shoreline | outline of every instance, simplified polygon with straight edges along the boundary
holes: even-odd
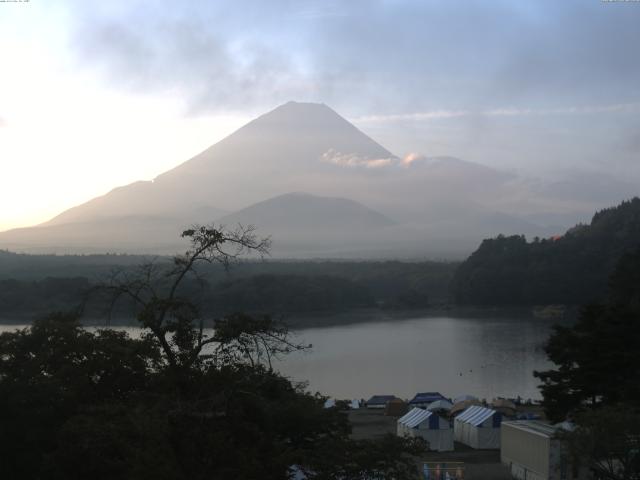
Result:
[[[278,314],[270,314],[275,318],[280,319],[291,331],[313,328],[333,327],[366,323],[394,322],[414,319],[447,317],[464,319],[465,318],[495,320],[509,320],[515,322],[536,319],[543,322],[556,321],[563,323],[575,320],[578,308],[574,306],[562,306],[561,314],[541,315],[539,314],[557,306],[480,306],[438,305],[433,307],[425,307],[412,309],[380,308],[370,307],[336,311],[298,312],[290,312]],[[94,317],[83,318],[82,324],[89,327],[139,327],[138,322],[132,317],[118,317],[110,319]],[[4,317],[0,317],[0,325],[22,327],[30,324],[36,319],[47,314],[17,314]],[[250,312],[256,315],[265,315],[260,312]],[[212,319],[206,322],[212,326]]]

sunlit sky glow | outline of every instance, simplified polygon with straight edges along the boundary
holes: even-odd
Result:
[[[141,179],[150,179],[210,146],[255,116],[289,100],[326,102],[398,156],[413,152],[429,155],[450,155],[499,168],[536,175],[550,175],[579,170],[640,182],[640,57],[634,53],[640,43],[640,3],[627,2],[571,1],[492,2],[354,1],[195,2],[123,1],[102,2],[33,0],[28,3],[0,3],[0,168],[0,230],[42,222],[63,210],[122,185]]]

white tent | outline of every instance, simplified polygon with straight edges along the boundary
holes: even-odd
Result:
[[[453,431],[448,420],[442,418],[433,412],[417,408],[414,408],[409,412],[397,421],[397,436],[420,437],[429,442],[429,449],[437,451],[453,451],[454,447],[453,438]]]
[[[353,399],[350,403],[350,409],[358,409],[360,408],[360,404],[359,400],[355,399]]]
[[[426,409],[430,411],[436,411],[441,410],[450,411],[453,406],[453,404],[447,400],[438,400],[429,404]]]
[[[458,396],[453,399],[453,404],[454,404],[465,401],[476,401],[479,399],[478,398],[472,395],[467,394],[463,394]]]
[[[498,412],[494,410],[479,406],[471,406],[456,418],[454,422],[454,434],[455,440],[476,449],[500,449],[500,427],[502,419],[502,415]]]

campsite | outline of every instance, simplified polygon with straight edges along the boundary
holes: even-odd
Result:
[[[454,415],[450,417],[440,416],[435,413],[436,409],[428,410],[429,405],[423,408],[410,406],[413,399],[414,403],[420,403],[427,397],[433,400],[434,407],[438,407],[440,402],[448,400],[442,395],[436,392],[417,393],[412,400],[407,401],[389,394],[372,396],[369,400],[358,402],[358,408],[354,408],[354,401],[347,402],[350,407],[347,413],[352,429],[352,439],[379,439],[388,434],[397,435],[404,435],[409,428],[399,426],[402,418],[407,416],[413,411],[426,418],[426,423],[434,424],[434,418],[439,417],[438,427],[442,426],[446,432],[445,424],[455,418],[461,418],[467,429],[457,435],[454,433],[456,420],[450,422],[451,442],[451,449],[431,450],[416,459],[417,467],[422,470],[424,465],[435,466],[448,466],[454,471],[464,472],[462,478],[485,480],[509,480],[513,478],[508,466],[501,462],[500,430],[489,432],[486,436],[475,437],[472,442],[484,441],[478,449],[466,444],[462,436],[472,429],[473,422],[482,425],[491,425],[503,414],[496,410],[506,405],[515,407],[505,421],[509,418],[545,418],[542,409],[537,403],[519,403],[506,399],[494,399],[489,405],[495,408],[483,407],[481,401],[471,395],[461,395],[452,399],[451,405],[467,405],[466,408],[454,410]],[[520,422],[534,422],[538,425],[545,425],[541,420],[520,420]],[[386,406],[380,406],[382,399],[386,399]],[[471,423],[464,422],[464,413]],[[429,433],[430,438],[438,438]],[[450,478],[456,478],[452,472]],[[368,401],[372,400],[371,407]]]

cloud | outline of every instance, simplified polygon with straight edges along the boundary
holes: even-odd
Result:
[[[371,115],[354,118],[353,121],[364,123],[379,123],[413,121],[424,121],[445,119],[476,116],[481,117],[505,117],[559,115],[587,115],[605,113],[640,113],[640,102],[631,102],[606,105],[593,105],[538,109],[532,108],[497,108],[477,111],[469,110],[440,110],[399,114],[377,115]]]
[[[134,0],[91,3],[74,0],[61,0],[68,5],[70,51],[81,74],[92,71],[111,89],[123,89],[136,95],[165,96],[183,104],[186,115],[240,113],[249,117],[291,100],[325,102],[360,125],[393,151],[426,151],[439,155],[452,155],[495,166],[537,170],[558,165],[601,165],[606,172],[612,163],[639,172],[634,139],[619,138],[623,132],[637,131],[640,96],[640,57],[630,54],[630,46],[640,44],[640,7],[583,0],[428,2],[413,0],[355,0],[347,2],[311,0],[204,2],[186,0],[161,10],[153,0]]]
[[[444,119],[461,117],[470,115],[471,111],[461,110],[452,111],[450,110],[434,110],[436,111],[419,112],[400,114],[374,115],[361,116],[353,119],[355,122],[370,123],[403,121],[420,121],[438,119]]]
[[[84,67],[93,67],[111,85],[140,94],[156,94],[178,96],[184,100],[189,114],[230,109],[259,108],[265,103],[269,104],[304,95],[309,90],[309,80],[299,69],[294,58],[283,49],[242,32],[230,32],[224,26],[224,16],[216,26],[216,11],[186,12],[175,15],[159,15],[155,9],[148,9],[148,16],[137,18],[138,12],[133,9],[115,16],[90,16],[78,24],[74,34],[73,47],[77,61]]]
[[[414,152],[406,154],[401,161],[401,165],[405,166],[406,167],[410,166],[413,162],[426,160],[428,158],[423,155],[418,153],[412,153]]]
[[[436,165],[457,166],[461,164],[473,165],[451,157],[428,157],[420,153],[412,152],[408,153],[401,159],[397,157],[381,158],[373,158],[365,157],[352,153],[344,153],[330,149],[321,156],[321,161],[340,166],[354,168],[360,167],[364,168],[375,169],[386,167],[409,167],[416,163],[426,164],[432,166]]]
[[[353,168],[360,167],[376,169],[395,165],[398,163],[398,159],[394,157],[384,158],[371,158],[360,156],[354,153],[347,154],[330,149],[321,156],[321,161],[343,167],[349,167]]]
[[[640,9],[577,0],[528,2],[462,2],[364,1],[343,2],[297,1],[180,2],[169,9],[158,9],[151,0],[134,0],[94,9],[75,3],[71,14],[75,20],[70,44],[82,66],[98,69],[110,83],[143,92],[162,92],[181,95],[193,111],[269,107],[292,99],[324,101],[343,111],[366,112],[418,111],[419,118],[452,118],[506,104],[517,110],[555,108],[565,105],[608,104],[638,101],[636,85],[640,84],[640,61],[628,53],[628,46],[640,44]]]

